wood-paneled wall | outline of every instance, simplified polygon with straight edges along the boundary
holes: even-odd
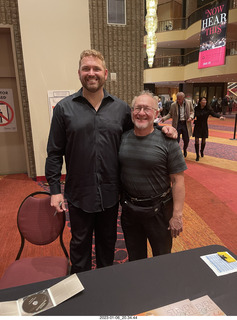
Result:
[[[92,48],[100,51],[104,55],[109,73],[116,73],[117,81],[111,81],[109,76],[105,87],[107,91],[130,104],[134,96],[140,92],[143,88],[144,53],[143,43],[144,41],[144,0],[126,0],[126,25],[107,25],[107,15],[106,0],[90,0],[89,4],[91,43]]]

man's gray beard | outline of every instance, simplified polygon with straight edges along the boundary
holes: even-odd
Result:
[[[134,124],[135,127],[139,129],[147,129],[149,127],[150,123],[151,122],[147,122],[146,124],[143,124],[137,123],[137,120],[133,121],[135,120],[132,120]]]

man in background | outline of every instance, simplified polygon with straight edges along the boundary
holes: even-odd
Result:
[[[215,112],[217,112],[217,100],[215,96],[214,95],[211,101],[211,104],[210,104],[212,108],[214,111]]]
[[[164,116],[168,114],[170,110],[171,105],[173,102],[173,98],[172,97],[168,99],[165,103],[164,112]]]
[[[222,100],[222,105],[221,103],[222,109],[222,114],[225,115],[227,111],[227,109],[229,102],[229,96],[227,95],[226,94]]]
[[[161,122],[163,122],[171,118],[172,118],[172,126],[177,129],[178,135],[178,136],[177,140],[179,144],[180,139],[180,135],[182,134],[183,144],[183,154],[185,158],[187,155],[187,150],[189,142],[189,139],[192,134],[192,121],[194,117],[194,109],[191,101],[185,99],[185,94],[182,92],[178,92],[177,95],[177,99],[173,104],[172,102],[170,110],[169,112],[166,116],[162,117]]]

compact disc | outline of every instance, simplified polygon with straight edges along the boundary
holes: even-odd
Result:
[[[23,303],[22,306],[23,311],[27,313],[35,313],[40,311],[44,309],[47,305],[49,301],[49,297],[46,294],[42,293],[36,293],[26,298]]]

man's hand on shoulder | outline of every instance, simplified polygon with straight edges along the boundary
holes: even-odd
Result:
[[[178,136],[177,131],[173,126],[163,126],[162,128],[162,132],[168,137],[173,139],[177,139]]]

